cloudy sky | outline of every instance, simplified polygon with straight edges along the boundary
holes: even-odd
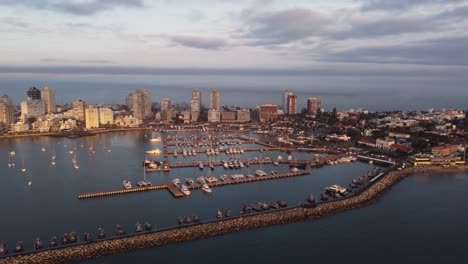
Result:
[[[333,0],[299,1],[262,0],[240,1],[234,0],[70,0],[0,0],[0,73],[19,72],[71,72],[150,73],[154,71],[202,71],[208,69],[221,71],[258,72],[290,71],[295,73],[338,74],[358,74],[381,71],[398,76],[416,72],[424,75],[454,73],[465,76],[468,68],[468,0]]]

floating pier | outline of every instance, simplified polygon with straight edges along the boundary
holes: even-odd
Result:
[[[177,186],[173,183],[167,183],[166,185],[167,189],[173,196],[177,198],[181,197],[185,196],[184,195]]]

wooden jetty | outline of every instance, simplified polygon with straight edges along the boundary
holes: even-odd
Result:
[[[172,183],[167,183],[166,185],[167,189],[173,196],[177,198],[181,197],[185,196],[184,195],[180,190],[175,184],[171,182]]]
[[[153,186],[134,188],[105,192],[101,192],[84,194],[79,195],[78,198],[81,199],[93,198],[109,196],[126,194],[140,192],[158,190],[165,189],[168,187],[165,185],[153,185]]]

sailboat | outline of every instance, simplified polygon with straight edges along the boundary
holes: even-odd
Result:
[[[11,162],[11,157],[9,154],[8,159],[8,167],[10,167],[10,168],[15,166],[15,163]]]
[[[54,166],[56,165],[56,159],[55,150],[53,150],[52,153],[51,161],[51,165]]]
[[[147,187],[152,185],[152,183],[148,181],[147,182],[146,175],[146,166],[143,166],[144,176],[144,180],[142,181],[137,182],[137,185],[140,187]]]
[[[24,157],[22,154],[22,165],[21,172],[25,173],[27,170],[25,166],[24,165]]]
[[[79,167],[77,163],[76,157],[76,153],[74,153],[74,157],[72,159],[73,167],[74,167],[76,171],[77,169],[78,171]]]
[[[29,172],[29,177],[28,186],[32,186],[31,172],[30,174]]]

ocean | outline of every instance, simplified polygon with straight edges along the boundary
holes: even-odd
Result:
[[[306,102],[309,97],[318,97],[322,102],[322,107],[326,110],[330,110],[335,107],[340,111],[362,108],[372,111],[417,110],[426,110],[430,108],[443,109],[466,109],[466,99],[468,95],[465,82],[447,80],[443,81],[430,79],[400,80],[395,78],[346,76],[339,76],[269,75],[118,75],[57,75],[49,76],[43,74],[23,76],[7,75],[0,75],[0,94],[6,94],[11,96],[17,104],[26,99],[26,92],[29,87],[35,86],[41,89],[46,85],[55,90],[57,104],[69,103],[80,98],[90,104],[96,104],[125,103],[125,96],[137,88],[148,88],[152,95],[153,101],[160,102],[164,97],[168,97],[174,102],[190,102],[192,89],[200,89],[202,93],[202,103],[208,106],[209,102],[209,91],[216,88],[220,93],[221,105],[236,106],[252,108],[265,103],[282,104],[282,92],[286,89],[293,91],[298,97],[298,111],[306,106]]]

